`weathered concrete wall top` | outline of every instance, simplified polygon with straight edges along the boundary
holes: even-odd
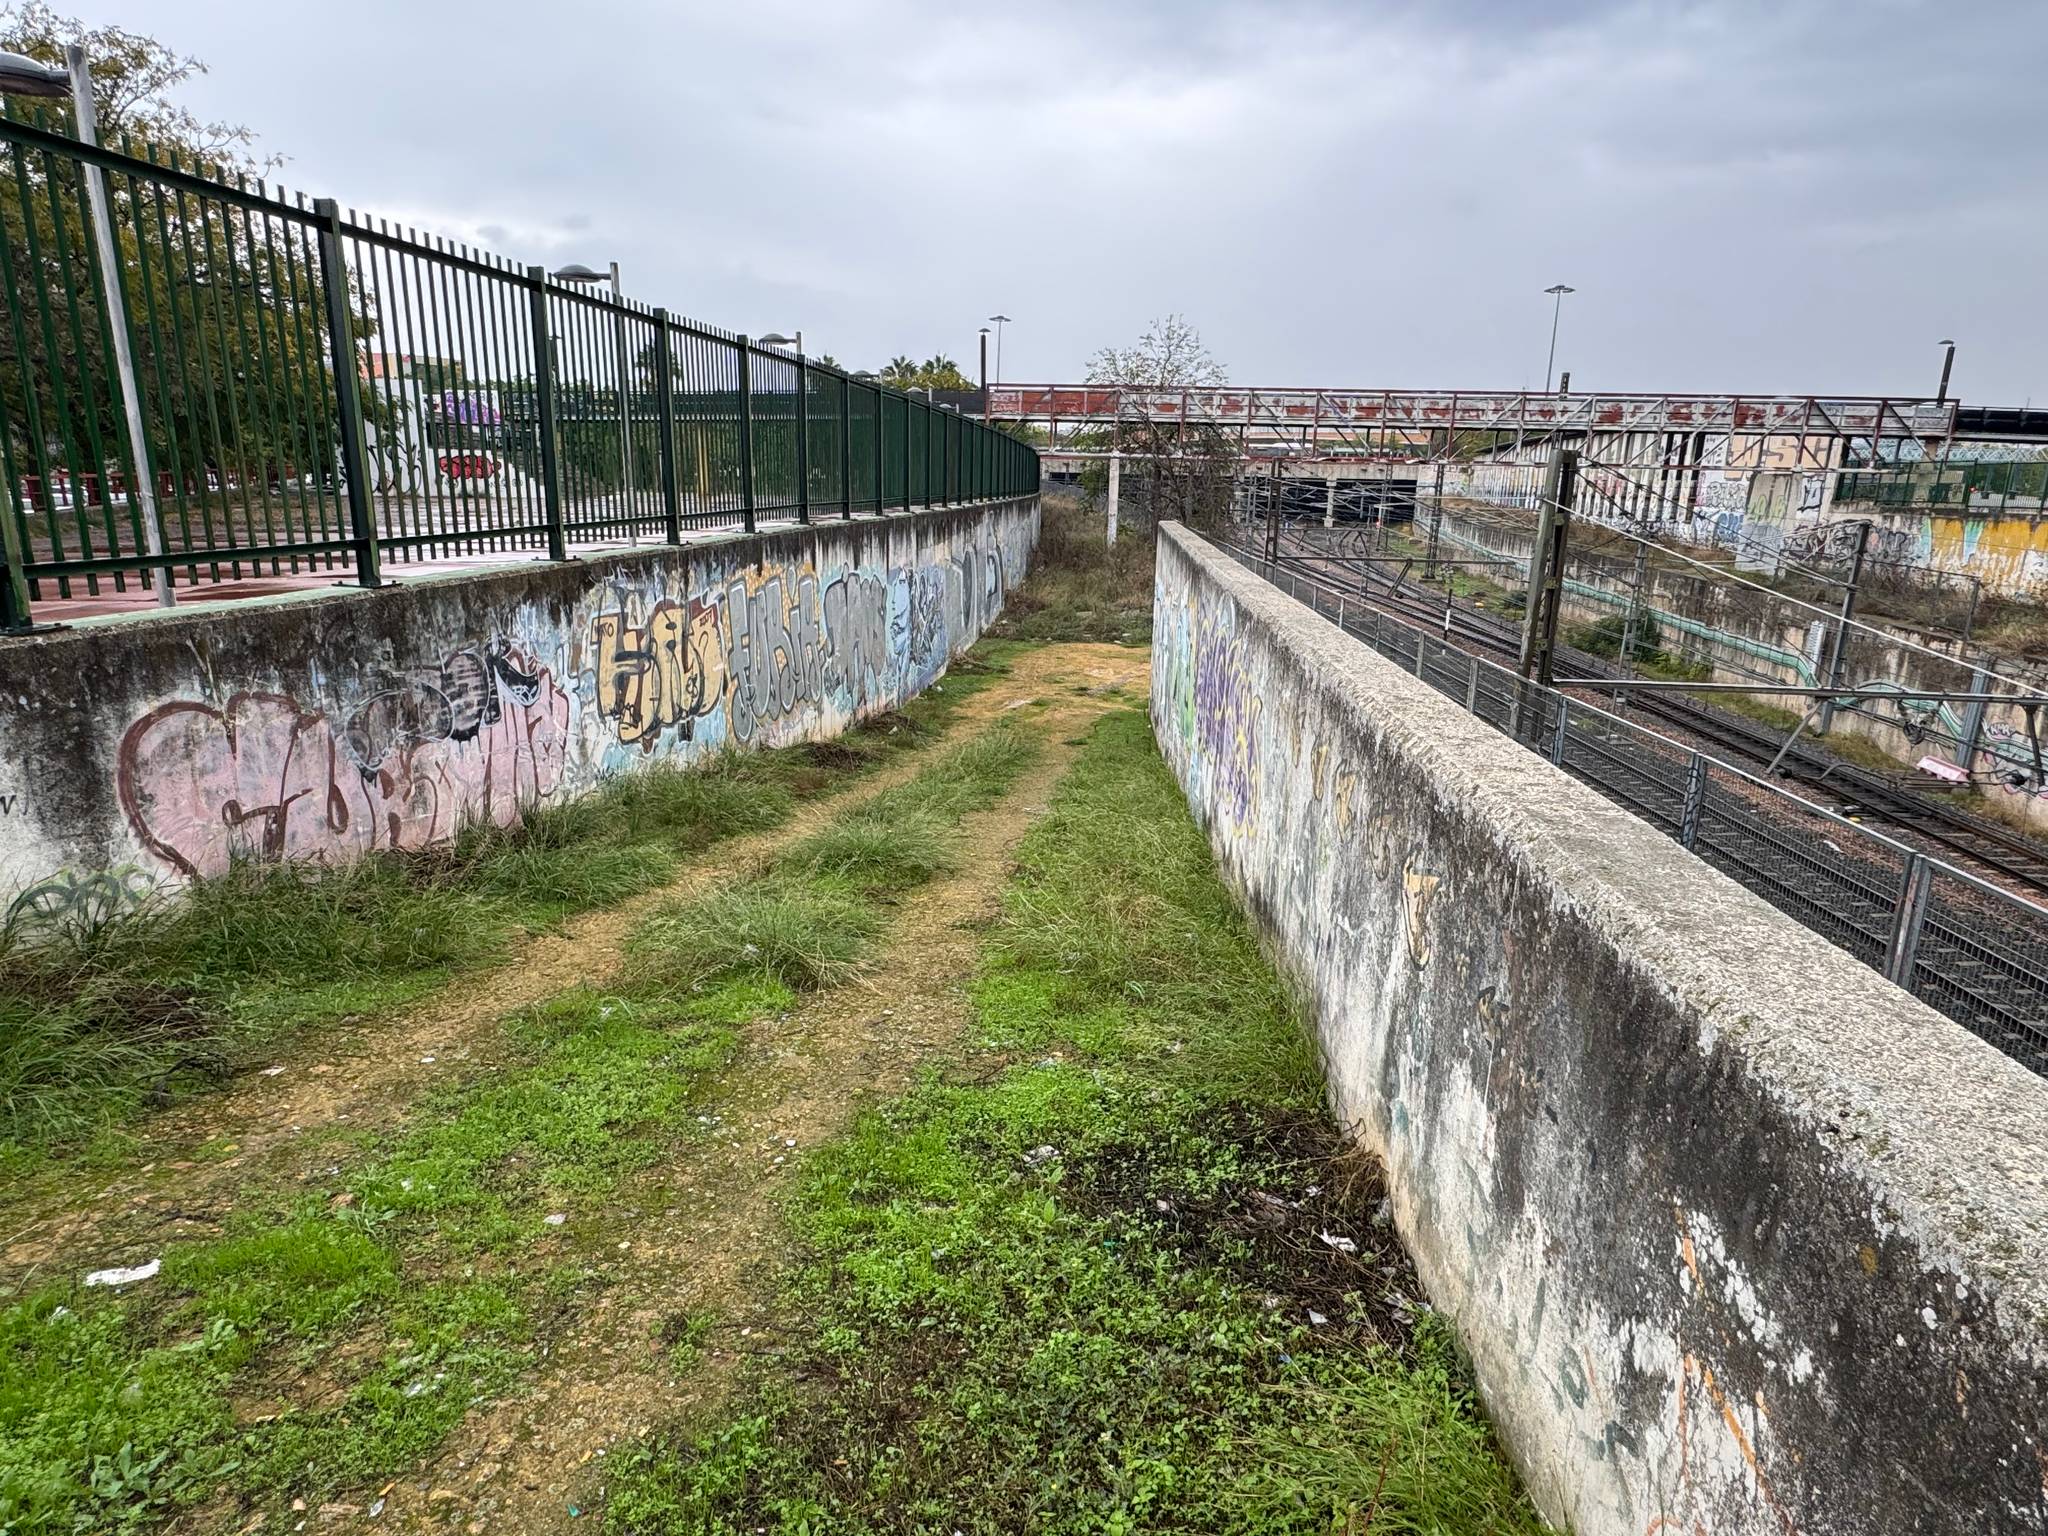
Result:
[[[420,846],[450,836],[468,819],[510,824],[531,802],[583,792],[606,776],[657,758],[688,761],[719,748],[825,738],[924,689],[994,616],[1035,546],[1039,509],[1032,498],[997,505],[817,525],[558,564],[545,563],[296,600],[126,620],[0,643],[0,910],[24,896],[43,908],[121,902],[164,880],[224,869],[232,856],[346,858],[375,848]]]
[[[1157,572],[1153,712],[1156,732],[1228,874],[1313,1005],[1337,1113],[1388,1163],[1397,1223],[1432,1294],[1470,1347],[1486,1401],[1543,1509],[1583,1535],[2048,1531],[2048,1087],[1679,848],[1177,528],[1164,528]]]

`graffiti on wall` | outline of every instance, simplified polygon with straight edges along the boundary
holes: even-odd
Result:
[[[1217,788],[1217,803],[1232,830],[1243,833],[1255,825],[1259,796],[1263,697],[1253,686],[1247,670],[1244,641],[1216,610],[1206,608],[1197,612],[1195,631],[1194,700],[1197,745]]]
[[[696,721],[717,706],[725,689],[724,644],[716,607],[690,598],[679,602],[664,599],[656,603],[644,623],[634,623],[624,611],[601,612],[592,623],[594,705],[600,716],[612,724],[620,741],[652,753],[670,729],[685,742],[693,737]]]
[[[554,789],[562,777],[570,705],[549,670],[504,639],[455,652],[432,670],[387,679],[352,709],[335,716],[281,693],[237,693],[221,705],[179,700],[146,713],[125,732],[117,758],[117,793],[123,811],[144,848],[181,875],[219,874],[237,857],[271,860],[418,847],[453,836],[466,822],[515,825],[524,809]]]
[[[834,728],[924,686],[1000,611],[1009,575],[1027,560],[1032,528],[1021,522],[926,550],[918,567],[831,569],[765,563],[731,568],[692,591],[661,590],[662,572],[645,582],[614,581],[566,629],[552,615],[533,636],[458,646],[428,665],[375,674],[361,692],[333,701],[282,688],[166,702],[135,718],[120,742],[115,773],[118,803],[141,847],[168,875],[217,875],[235,859],[344,859],[377,849],[415,848],[451,837],[467,822],[515,825],[525,809],[554,794],[584,788],[659,751],[689,758],[726,745],[767,745]]]

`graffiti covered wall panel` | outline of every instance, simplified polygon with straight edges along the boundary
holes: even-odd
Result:
[[[927,688],[996,615],[1036,545],[1036,502],[803,529],[593,562],[340,595],[320,602],[104,628],[0,647],[0,755],[13,766],[0,823],[0,905],[70,872],[121,867],[128,886],[222,872],[234,859],[339,859],[445,841],[469,823],[515,825],[527,809],[659,760],[687,764],[719,751],[826,738]],[[18,681],[66,667],[91,680],[80,716],[62,719],[23,705],[35,695]],[[31,787],[61,783],[63,796],[39,797]]]

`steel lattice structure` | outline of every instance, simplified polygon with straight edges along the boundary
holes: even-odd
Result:
[[[1914,443],[1917,457],[1939,457],[1956,432],[1957,403],[1916,397],[1638,393],[1221,387],[1170,389],[1048,384],[992,386],[987,401],[992,418],[1047,426],[1057,453],[1060,433],[1131,424],[1216,429],[1235,434],[1242,452],[1296,447],[1323,457],[1446,456],[1458,434],[1488,433],[1517,440],[1570,435],[1601,439],[1603,463],[1668,463],[1676,437],[1769,438],[1788,445],[1789,467],[1826,467],[1840,462],[1839,443],[1856,438],[1877,445]]]

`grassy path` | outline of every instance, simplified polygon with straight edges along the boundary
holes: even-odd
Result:
[[[976,879],[993,892],[1006,833],[981,810],[1028,768],[1015,743],[1044,729],[1142,658],[1075,648],[1021,654],[1014,669],[951,709],[946,738],[774,830],[728,843],[673,882],[528,945],[518,962],[332,1044],[309,1040],[260,1076],[146,1122],[124,1167],[82,1198],[53,1169],[5,1203],[14,1300],[0,1316],[0,1522],[12,1529],[242,1529],[253,1519],[438,1527],[519,1507],[517,1528],[570,1519],[578,1466],[653,1417],[671,1380],[715,1321],[711,1306],[757,1268],[767,1210],[745,1176],[771,1185],[780,1166],[761,1131],[800,1115],[821,1125],[857,1091],[849,1031],[874,1033],[845,999],[873,998],[857,979],[902,925],[972,906]],[[163,1258],[162,1276],[120,1293],[80,1291],[80,1273],[147,1254]],[[791,1052],[808,1031],[819,1072],[793,1070]],[[969,876],[949,840],[969,817]]]
[[[424,1477],[395,1487],[385,1517],[425,1530],[457,1510],[495,1530],[562,1531],[603,1500],[605,1460],[689,1408],[708,1409],[723,1398],[733,1366],[776,1346],[771,1304],[786,1243],[780,1207],[802,1157],[847,1131],[860,1104],[905,1090],[927,1061],[953,1054],[972,1012],[967,989],[1018,846],[1072,760],[1074,735],[1119,701],[1117,679],[1142,694],[1143,658],[1111,654],[1107,678],[1072,670],[1073,655],[1057,649],[1036,655],[977,701],[975,711],[1031,742],[1030,761],[993,804],[947,829],[946,872],[905,890],[861,970],[748,1021],[708,1108],[713,1132],[621,1187],[617,1197],[635,1217],[603,1223],[602,1244],[617,1240],[621,1254],[601,1295],[554,1335],[548,1362],[525,1395],[470,1417]]]
[[[865,1533],[1392,1532],[1527,1536],[1541,1529],[1493,1444],[1448,1331],[1427,1308],[1383,1210],[1377,1167],[1351,1150],[1323,1111],[1319,1073],[1286,993],[1260,955],[1137,712],[1104,719],[1020,851],[1021,867],[983,944],[965,1045],[811,1156],[784,1207],[800,1257],[756,1334],[773,1345],[751,1359],[741,1391],[679,1420],[612,1469],[604,1515],[612,1536],[861,1536]]]

